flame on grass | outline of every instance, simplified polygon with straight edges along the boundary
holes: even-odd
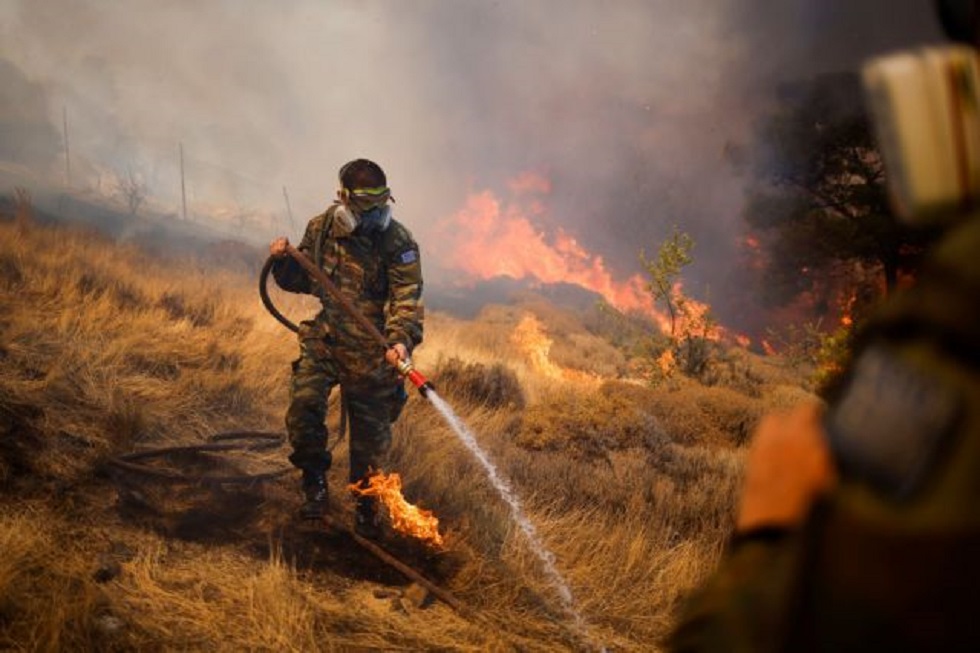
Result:
[[[547,335],[545,325],[534,315],[526,313],[511,333],[511,340],[519,349],[527,361],[530,368],[540,375],[550,379],[561,379],[581,383],[594,383],[602,381],[599,376],[580,370],[564,368],[553,362],[550,358],[550,351],[554,341]]]
[[[531,314],[525,314],[510,336],[512,340],[524,354],[531,368],[536,372],[548,378],[554,379],[563,378],[562,369],[551,361],[549,355],[553,340],[545,334],[542,323]]]
[[[389,474],[379,471],[369,477],[367,487],[362,487],[356,483],[348,486],[351,491],[358,495],[378,497],[382,504],[387,508],[394,530],[437,547],[443,547],[444,541],[438,530],[439,520],[431,511],[423,509],[408,502],[402,494],[402,481],[400,475],[395,472]]]

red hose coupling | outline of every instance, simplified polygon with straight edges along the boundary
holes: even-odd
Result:
[[[399,373],[410,381],[419,391],[423,396],[427,396],[428,391],[435,389],[432,383],[425,378],[414,366],[411,361],[407,359],[403,359],[398,362],[397,367]]]

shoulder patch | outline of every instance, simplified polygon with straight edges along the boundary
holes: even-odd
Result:
[[[399,259],[402,264],[407,264],[415,262],[418,258],[418,255],[415,249],[410,249],[405,251],[400,255]]]
[[[894,500],[902,500],[914,493],[934,466],[943,444],[948,440],[961,409],[960,394],[937,375],[901,357],[895,351],[879,346],[869,349],[859,357],[840,401],[827,415],[826,426],[832,449],[843,474],[865,482]]]
[[[417,249],[417,246],[410,232],[397,219],[392,219],[388,228],[383,232],[381,244],[382,250],[388,260],[394,261],[398,259],[406,249]]]

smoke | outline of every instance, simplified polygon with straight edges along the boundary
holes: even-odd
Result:
[[[300,0],[276,4],[259,0],[192,1],[6,0],[0,8],[0,33],[8,63],[25,79],[32,101],[44,97],[47,121],[61,133],[63,111],[67,113],[78,185],[99,183],[110,172],[137,171],[156,200],[177,213],[180,200],[179,148],[183,146],[187,199],[200,211],[271,212],[279,221],[252,224],[256,242],[283,231],[298,239],[303,221],[331,200],[340,164],[363,155],[383,164],[397,200],[396,214],[418,236],[427,261],[448,262],[437,228],[478,193],[506,194],[509,182],[528,172],[549,180],[549,210],[535,213],[535,228],[546,234],[562,233],[602,260],[622,281],[639,272],[638,249],[653,251],[675,224],[696,238],[695,261],[686,286],[695,293],[709,285],[715,298],[743,291],[726,285],[736,264],[743,183],[729,161],[733,146],[751,144],[753,125],[771,104],[776,83],[827,71],[853,69],[868,55],[940,39],[930,4],[881,0],[620,0],[614,3],[597,0],[412,0]],[[297,225],[287,224],[283,187],[287,187]],[[3,94],[23,94],[25,85],[4,85]]]

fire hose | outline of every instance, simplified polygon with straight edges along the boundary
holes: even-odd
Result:
[[[316,283],[327,292],[335,302],[374,339],[378,342],[384,351],[390,350],[390,344],[378,328],[345,297],[319,266],[292,245],[286,245],[286,252],[303,267]],[[415,386],[424,398],[430,390],[434,390],[433,384],[415,368],[410,358],[399,359],[395,366],[399,373]],[[274,317],[292,331],[298,331],[298,327],[287,319],[275,308],[267,292],[267,278],[275,259],[270,256],[260,273],[260,295],[265,306]]]

